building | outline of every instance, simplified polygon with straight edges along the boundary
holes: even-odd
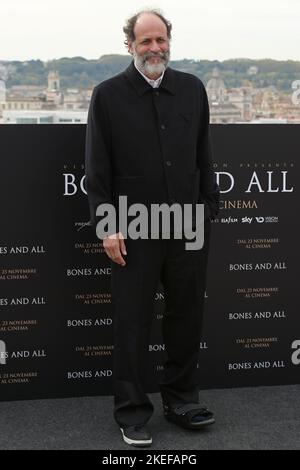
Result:
[[[228,98],[228,102],[236,107],[240,110],[241,115],[241,119],[246,122],[251,120],[253,112],[252,100],[253,88],[251,87],[242,87],[238,88],[233,88],[229,90],[227,94]]]
[[[213,70],[212,77],[208,82],[206,88],[210,106],[210,119],[211,123],[219,123],[221,124],[239,122],[250,122],[253,118],[254,113],[253,104],[253,97],[255,90],[249,81],[249,85],[236,88],[227,88],[219,70],[216,66]]]
[[[58,110],[52,109],[54,110],[4,110],[2,118],[2,124],[83,124],[87,122],[87,110]]]
[[[208,82],[206,86],[207,93],[210,103],[219,105],[225,102],[226,100],[226,89],[225,84],[223,80],[220,75],[219,69],[215,66],[212,73],[212,77]]]
[[[4,80],[0,80],[0,123],[79,123],[86,122],[88,108],[92,92],[91,90],[67,89],[65,93],[61,90],[60,79],[58,71],[49,71],[48,78],[47,88],[41,86],[25,85],[12,86],[8,91]]]

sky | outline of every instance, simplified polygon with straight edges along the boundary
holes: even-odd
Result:
[[[0,60],[20,60],[39,59],[44,61],[67,57],[81,56],[87,59],[96,59],[105,54],[127,54],[123,41],[124,37],[122,30],[125,20],[137,11],[145,7],[160,8],[173,25],[171,48],[171,59],[220,60],[238,58],[290,60],[300,60],[300,0],[164,0],[147,2],[135,0],[0,0]]]

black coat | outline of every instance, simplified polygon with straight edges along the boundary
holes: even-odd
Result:
[[[206,92],[203,83],[196,76],[167,68],[159,89],[153,89],[137,70],[132,62],[125,71],[101,83],[94,88],[89,109],[86,138],[86,156],[85,163],[86,183],[92,224],[96,225],[97,219],[95,213],[98,205],[105,202],[116,204],[119,195],[128,195],[128,204],[138,202],[148,205],[152,203],[205,203],[205,218],[214,217],[218,211],[219,189],[216,184],[213,168],[209,128],[209,110]]]

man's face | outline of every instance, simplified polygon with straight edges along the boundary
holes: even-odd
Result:
[[[153,14],[148,14],[144,13],[139,17],[134,28],[135,38],[135,42],[129,42],[129,52],[133,55],[137,67],[147,76],[152,79],[158,78],[163,72],[167,66],[170,57],[169,46],[169,40],[167,34],[167,30],[166,26],[160,18]]]

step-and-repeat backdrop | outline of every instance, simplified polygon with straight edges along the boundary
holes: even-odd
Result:
[[[85,125],[8,126],[2,125],[0,129],[0,184],[1,206],[0,257],[0,400],[112,394],[113,322],[110,287],[110,263],[99,240],[87,224],[89,217],[84,178],[84,159]],[[216,174],[221,190],[221,209],[218,218],[213,222],[203,334],[199,348],[199,372],[201,388],[215,388],[299,383],[300,370],[299,261],[299,195],[297,191],[299,126],[290,125],[232,125],[228,126],[212,126],[212,133]],[[149,392],[156,391],[165,358],[165,353],[160,330],[164,307],[163,287],[157,286],[152,331],[147,368]]]

